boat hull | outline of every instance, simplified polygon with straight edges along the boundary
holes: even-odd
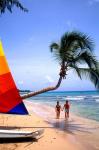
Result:
[[[20,131],[12,130],[0,130],[0,137],[1,139],[10,138],[31,138],[38,139],[43,136],[44,130],[42,129],[32,132],[30,131],[24,131],[18,130]]]

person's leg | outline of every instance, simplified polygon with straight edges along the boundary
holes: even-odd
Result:
[[[65,110],[65,120],[67,117],[67,112]]]
[[[60,110],[59,112],[59,119],[60,117]]]
[[[58,120],[60,117],[60,111],[58,111]]]
[[[58,111],[56,111],[56,119],[58,119]]]
[[[56,114],[56,119],[60,119],[59,118],[60,114],[59,116],[59,111],[57,111]]]
[[[69,119],[69,109],[67,112],[67,116]]]

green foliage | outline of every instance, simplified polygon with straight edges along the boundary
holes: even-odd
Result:
[[[28,10],[22,6],[22,4],[17,0],[0,0],[0,10],[1,14],[5,12],[6,8],[7,9],[12,13],[12,7],[15,6],[19,8],[23,11],[27,12]]]
[[[63,73],[64,71],[66,76],[66,72],[71,69],[75,70],[75,71],[80,79],[83,79],[81,78],[85,77],[89,79],[94,83],[95,87],[99,89],[99,63],[93,53],[94,47],[94,43],[92,39],[88,36],[80,32],[72,31],[74,32],[66,32],[61,38],[59,43],[52,43],[50,46],[51,51],[54,55],[54,56],[59,62],[61,66],[61,70],[63,70]],[[87,66],[83,68],[80,66]]]

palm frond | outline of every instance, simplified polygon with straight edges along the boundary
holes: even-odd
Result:
[[[78,68],[79,72],[81,76],[81,78],[85,77],[85,79],[87,79],[91,80],[91,81],[95,86],[98,90],[99,88],[99,70],[94,69],[96,70],[92,69],[86,68]]]
[[[61,58],[65,60],[63,61],[70,61],[75,57],[79,55],[79,53],[84,52],[86,48],[86,50],[92,52],[94,45],[92,40],[86,35],[80,32],[72,31],[74,32],[66,32],[62,37],[60,41],[60,47],[59,51],[60,55]]]
[[[50,50],[52,53],[54,49],[55,50],[59,49],[59,45],[56,43],[52,43],[50,46]]]
[[[80,79],[82,79],[81,73],[79,68],[76,64],[72,63],[68,65],[70,66],[69,67],[73,69],[77,74]]]
[[[72,59],[72,62],[77,63],[86,64],[90,67],[88,68],[98,68],[99,64],[96,58],[91,52],[86,51],[84,52],[83,52],[76,57]]]
[[[22,6],[22,4],[17,0],[0,0],[0,12],[3,13],[4,13],[7,8],[12,14],[12,7],[15,6],[19,8],[23,11],[27,12],[28,10]]]
[[[92,39],[88,36],[82,33],[77,31],[72,31],[74,32],[67,32],[63,35],[61,39],[61,43],[60,43],[62,47],[61,46],[62,51],[65,46],[65,50],[67,51],[71,49],[76,50],[79,48],[83,49],[87,49],[91,51],[92,51],[94,47],[94,43]]]

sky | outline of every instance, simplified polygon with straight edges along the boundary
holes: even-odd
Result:
[[[5,54],[11,71],[16,84],[19,89],[29,89],[34,91],[42,88],[56,84],[59,77],[59,70],[60,70],[58,62],[54,58],[50,51],[49,47],[52,42],[58,42],[63,34],[68,31],[72,31],[75,30],[83,32],[87,34],[94,40],[95,44],[95,48],[94,52],[99,61],[99,0],[21,0],[20,2],[29,10],[28,13],[24,12],[14,6],[12,15],[8,10],[4,14],[0,15],[0,38],[2,41]],[[70,71],[58,90],[62,91],[89,90],[95,90],[94,85],[89,81],[85,79],[81,81],[74,72]]]

